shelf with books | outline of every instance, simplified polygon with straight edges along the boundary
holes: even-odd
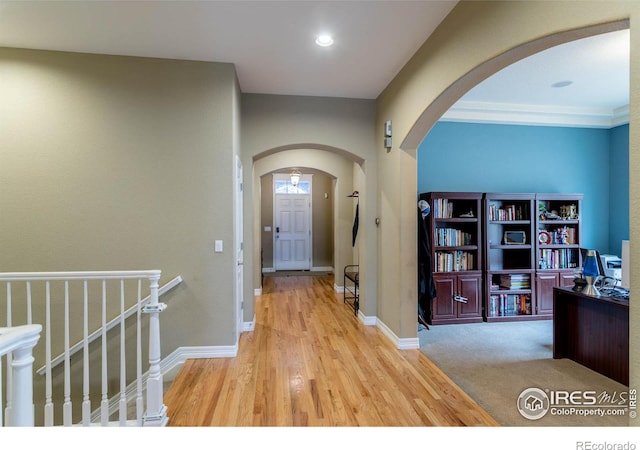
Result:
[[[534,298],[533,291],[534,275],[534,271],[523,271],[521,272],[511,271],[488,272],[488,290],[487,301],[485,307],[485,319],[488,321],[524,319],[532,318],[535,311],[533,302]]]
[[[434,272],[450,272],[469,271],[476,270],[476,262],[474,252],[459,250],[453,251],[435,251],[435,259]]]
[[[536,208],[535,229],[537,234],[536,245],[536,297],[538,314],[551,318],[553,311],[553,287],[573,286],[573,280],[582,266],[581,245],[581,219],[583,194],[561,194],[540,193],[536,195]]]
[[[452,192],[431,192],[425,194],[421,194],[420,198],[426,200],[431,206],[432,212],[428,217],[428,230],[432,244],[432,266],[435,272],[446,272],[477,271],[481,270],[482,257],[481,230],[481,217],[482,209],[481,205],[482,193]]]
[[[484,223],[485,289],[484,316],[487,321],[521,320],[535,318],[535,274],[534,211],[535,194],[521,193],[486,193],[484,197]]]
[[[581,255],[580,251],[581,235],[581,222],[580,217],[583,194],[536,194],[536,222],[537,240],[536,244],[537,270],[574,270],[581,267]]]
[[[431,205],[431,214],[427,216],[428,232],[432,245],[431,255],[434,281],[437,294],[431,305],[430,319],[432,324],[481,322],[482,318],[482,264],[483,260],[482,249],[482,193],[463,192],[430,192],[419,195],[421,200],[425,200]]]
[[[527,293],[517,294],[491,293],[489,300],[489,309],[487,313],[487,320],[506,318],[515,318],[532,317],[532,295]]]

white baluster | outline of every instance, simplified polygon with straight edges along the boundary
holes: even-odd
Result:
[[[31,282],[27,280],[26,284],[27,294],[27,324],[32,324],[32,307],[31,286]]]
[[[44,418],[44,426],[54,426],[54,413],[52,399],[52,378],[51,355],[51,304],[50,281],[46,279],[45,310],[45,364],[46,368],[45,381],[45,395]]]
[[[167,305],[158,303],[158,283],[160,274],[149,276],[150,286],[150,298],[149,302],[145,307],[143,311],[150,314],[149,333],[149,375],[147,381],[147,410],[144,419],[144,426],[165,426],[169,418],[166,415],[166,407],[163,403],[163,377],[160,368],[161,355],[160,342],[159,313],[165,309]]]
[[[9,370],[7,373],[7,387],[6,385],[7,394],[6,392],[7,400],[5,414],[7,426],[12,426],[12,409],[13,401],[12,394],[13,388],[12,372]],[[7,327],[12,327],[12,316],[11,283],[9,280],[6,285],[7,299]],[[8,367],[11,367],[12,354],[8,353],[6,356],[7,364]],[[0,402],[0,408],[3,406]]]
[[[72,426],[72,406],[70,398],[71,393],[70,378],[70,361],[69,348],[70,344],[69,339],[69,281],[65,280],[64,284],[65,288],[64,309],[64,391],[63,414],[63,426]]]
[[[136,351],[136,360],[137,364],[136,375],[136,382],[137,386],[136,391],[136,418],[138,427],[143,425],[144,402],[143,399],[142,370],[142,339],[141,322],[142,300],[142,280],[139,278],[138,283],[137,312],[136,317],[136,336],[137,340]]]
[[[89,344],[88,337],[89,333],[88,328],[88,281],[84,279],[83,315],[83,345],[84,343],[83,352],[83,392],[82,415],[82,420],[83,426],[90,426],[91,412],[91,404],[89,395],[90,391],[89,378]]]
[[[106,314],[106,280],[102,280],[102,285],[102,375],[101,373],[102,381],[101,415],[101,422],[102,426],[108,426],[109,414],[108,386],[107,371],[107,334],[106,321],[107,323]]]
[[[11,327],[12,325],[12,294],[11,283],[9,280],[6,285],[7,295],[7,327]]]
[[[2,379],[2,356],[0,356],[0,427],[4,426],[3,425],[3,407],[2,409],[3,401],[3,397],[2,393],[3,389],[1,387],[3,386]]]
[[[125,426],[127,417],[126,383],[126,366],[125,339],[126,335],[125,324],[125,302],[124,283],[124,279],[120,279],[120,284],[120,389],[119,412],[119,418],[120,426]]]

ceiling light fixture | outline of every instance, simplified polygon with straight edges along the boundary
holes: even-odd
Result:
[[[566,87],[572,84],[573,84],[573,82],[569,80],[564,80],[566,81],[560,81],[552,84],[551,86],[555,88],[561,88]]]
[[[290,174],[290,179],[292,186],[296,187],[298,184],[300,180],[302,175],[300,171],[296,169],[294,169]]]
[[[320,46],[325,47],[331,46],[334,42],[333,37],[332,39],[331,35],[326,34],[322,34],[316,37],[315,43]]]

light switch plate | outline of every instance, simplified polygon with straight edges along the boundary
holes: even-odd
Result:
[[[215,252],[222,252],[223,250],[223,241],[221,240],[216,240],[215,243]]]

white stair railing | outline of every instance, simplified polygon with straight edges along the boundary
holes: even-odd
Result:
[[[88,335],[86,341],[84,338],[68,348],[69,356],[73,357],[73,355],[101,337],[103,331],[102,326]],[[137,304],[129,307],[125,312],[124,317],[120,316],[115,317],[106,324],[106,330],[107,332],[119,325],[123,319],[125,320],[137,313],[139,309]],[[165,293],[169,291],[184,281],[181,276],[178,276],[157,289],[159,298]],[[66,349],[65,352],[61,353],[51,360],[52,368],[60,364],[64,361],[66,353]],[[41,365],[36,371],[37,374],[42,375],[45,373],[46,367]],[[143,306],[149,303],[150,296],[148,296],[141,301]]]
[[[36,406],[41,406],[42,425],[47,426],[80,424],[84,426],[97,425],[91,421],[91,407],[99,405],[100,415],[99,426],[113,425],[164,426],[168,420],[163,402],[163,381],[160,369],[160,333],[159,314],[167,306],[158,302],[160,270],[145,271],[73,272],[21,273],[0,273],[0,284],[6,284],[6,324],[40,322],[44,324],[44,349],[37,347],[34,352],[37,360],[44,360],[44,382],[39,391],[44,391]],[[137,382],[135,412],[128,413],[126,387],[130,381]],[[110,419],[109,402],[115,386],[119,386],[119,406],[116,423]],[[89,326],[94,323],[101,324],[99,347],[90,352]],[[142,332],[144,316],[148,316],[149,345],[147,350],[148,360],[143,362]],[[73,357],[69,341],[81,335],[82,359]],[[52,351],[61,347],[63,366],[54,370]],[[146,382],[146,409],[143,397],[143,364],[147,365]],[[110,332],[108,315],[120,317]],[[127,317],[135,313],[135,324],[127,324]],[[14,407],[15,402],[7,400],[7,408]],[[135,343],[126,337],[135,333]],[[148,291],[148,297],[143,300],[143,291]],[[13,380],[7,378],[7,390]],[[74,412],[74,403],[79,406]],[[113,338],[114,332],[120,335]]]

